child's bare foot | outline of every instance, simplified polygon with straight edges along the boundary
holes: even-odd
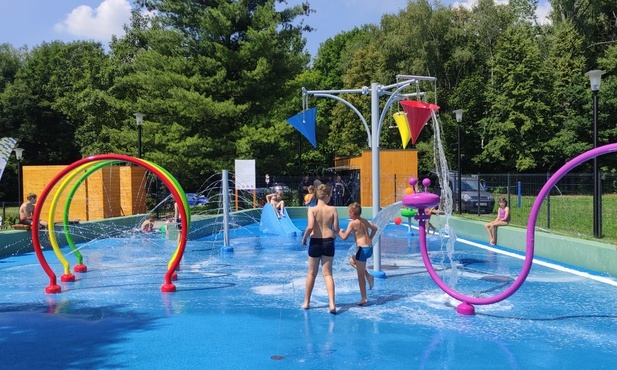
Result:
[[[309,303],[305,302],[306,303],[303,303],[301,307],[304,309],[309,309],[310,307]]]
[[[356,304],[359,306],[363,306],[367,304],[368,303],[368,299],[363,299]]]
[[[374,282],[375,278],[371,275],[369,275],[371,274],[367,275],[367,279],[369,284],[369,290],[373,290],[372,289],[374,285]]]

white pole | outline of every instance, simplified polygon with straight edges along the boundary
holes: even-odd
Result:
[[[371,83],[371,139],[372,143],[371,147],[372,151],[372,215],[373,219],[380,210],[380,175],[379,140],[380,136],[379,129],[380,114],[379,99],[380,85],[376,83]],[[379,238],[373,241],[373,245],[374,251],[373,255],[374,265],[373,267],[376,277],[385,277],[385,274],[381,270],[381,263],[380,242]]]
[[[229,191],[228,174],[228,170],[222,170],[222,193],[221,195],[223,199],[223,216],[224,238],[224,246],[225,248],[229,247],[229,216],[230,218],[229,212],[230,208]]]

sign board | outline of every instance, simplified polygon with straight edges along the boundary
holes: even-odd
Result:
[[[235,160],[235,184],[236,190],[252,190],[256,189],[255,160]]]

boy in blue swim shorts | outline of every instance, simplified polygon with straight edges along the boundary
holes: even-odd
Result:
[[[366,281],[369,281],[369,289],[372,289],[374,282],[374,278],[366,269],[366,262],[373,254],[372,240],[378,229],[378,227],[372,223],[361,217],[362,206],[359,203],[355,202],[348,206],[348,212],[351,219],[346,230],[339,230],[339,236],[344,240],[348,239],[349,235],[353,234],[358,248],[356,254],[350,258],[350,264],[357,270],[358,282],[362,299],[356,304],[360,306],[364,305],[368,302],[366,290]]]

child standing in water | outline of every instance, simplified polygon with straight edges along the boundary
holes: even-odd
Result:
[[[313,207],[308,208],[308,224],[302,238],[302,244],[306,246],[306,240],[310,235],[310,241],[308,249],[308,271],[305,285],[305,297],[302,308],[307,309],[310,307],[310,301],[320,262],[322,266],[322,273],[325,281],[329,303],[329,312],[336,315],[335,296],[335,286],[332,274],[332,267],[335,251],[334,241],[339,230],[339,220],[337,211],[335,207],[327,205],[331,197],[331,188],[324,184],[320,184],[316,190],[317,205]]]
[[[356,304],[360,306],[368,303],[366,287],[366,281],[369,281],[369,289],[372,289],[374,282],[374,278],[366,269],[366,260],[371,257],[373,253],[372,240],[378,230],[377,226],[361,217],[362,206],[359,203],[355,202],[348,206],[349,216],[352,220],[345,231],[339,230],[340,237],[345,240],[353,233],[357,247],[357,253],[350,259],[350,263],[357,271],[358,282],[361,295],[361,300]]]

